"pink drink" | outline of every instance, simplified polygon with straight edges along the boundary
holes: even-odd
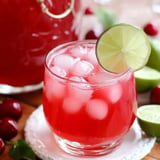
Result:
[[[48,51],[54,47],[65,42],[75,40],[78,38],[76,33],[77,25],[75,22],[77,12],[79,8],[79,0],[75,0],[73,9],[74,11],[69,14],[65,17],[56,19],[49,16],[43,12],[37,0],[0,0],[0,64],[0,84],[5,85],[16,87],[23,87],[28,85],[32,85],[39,84],[43,80],[44,62],[44,58]],[[51,13],[56,14],[60,14],[64,12],[69,6],[72,0],[45,0],[44,3]],[[1,89],[0,93],[9,93],[16,90],[8,91],[4,91]],[[30,88],[31,91],[33,88]]]
[[[80,154],[78,150],[84,149],[84,155],[95,155],[107,153],[117,146],[122,137],[125,135],[131,126],[135,118],[136,102],[136,94],[133,74],[130,70],[120,75],[109,73],[103,70],[97,62],[95,54],[95,43],[91,41],[83,41],[81,42],[75,42],[67,44],[51,51],[46,59],[44,83],[44,92],[43,101],[44,111],[46,119],[53,130],[58,140],[67,140],[66,146],[69,146],[67,152],[74,154]],[[75,146],[69,142],[77,142]],[[92,153],[92,150],[97,151],[96,153]],[[60,142],[60,147],[64,149]],[[83,146],[83,149],[80,147]]]

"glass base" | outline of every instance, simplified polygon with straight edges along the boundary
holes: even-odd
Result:
[[[38,84],[30,85],[19,87],[12,86],[4,84],[0,84],[0,94],[16,94],[29,92],[37,90],[42,88],[43,86],[43,82],[41,82]]]
[[[73,142],[63,139],[56,135],[54,135],[56,140],[56,141],[61,149],[67,153],[68,153],[75,156],[89,157],[100,156],[108,154],[112,152],[120,145],[121,141],[121,140],[116,141],[109,144],[105,144],[91,145],[83,145],[77,142]]]

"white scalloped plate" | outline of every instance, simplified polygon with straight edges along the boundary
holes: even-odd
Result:
[[[143,135],[141,130],[137,122],[136,120],[132,127],[128,133],[124,138],[121,144],[115,151],[108,155],[98,157],[86,158],[75,157],[68,154],[62,151],[57,145],[54,138],[53,134],[47,124],[43,114],[42,105],[40,107],[33,112],[27,121],[25,128],[25,138],[39,158],[43,159],[44,160],[91,160],[139,160],[149,153],[153,146],[155,142],[155,138],[150,138]]]

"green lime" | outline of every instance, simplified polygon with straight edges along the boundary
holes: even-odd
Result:
[[[134,73],[136,84],[137,93],[138,92],[145,92],[150,90],[156,86],[160,83],[160,72],[154,69],[147,66],[146,66],[141,69],[135,72]]]
[[[105,70],[116,73],[120,73],[124,72],[130,68],[131,69],[135,71],[143,67],[147,62],[149,58],[151,49],[149,40],[146,34],[140,29],[134,26],[127,24],[122,23],[124,24],[118,24],[114,25],[104,32],[101,35],[97,41],[96,48],[96,53],[99,63]]]
[[[153,68],[158,70],[159,72],[160,70],[160,40],[156,39],[151,39],[151,54],[148,61],[147,66],[149,66]]]
[[[138,122],[140,126],[145,133],[150,136],[160,137],[160,105],[156,105],[152,104],[154,105],[144,105],[138,108],[137,112],[137,116]]]

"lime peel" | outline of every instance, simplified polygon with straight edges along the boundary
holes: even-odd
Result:
[[[157,70],[160,71],[160,40],[158,39],[150,39],[151,47],[151,54],[149,59],[147,63],[147,67],[148,66]]]

